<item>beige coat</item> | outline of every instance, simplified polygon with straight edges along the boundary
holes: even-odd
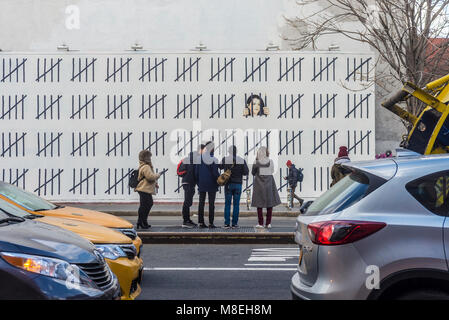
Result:
[[[160,173],[154,173],[154,172],[148,164],[142,161],[139,161],[139,173],[138,178],[139,182],[136,188],[135,187],[135,191],[138,191],[151,194],[156,194],[156,184],[161,175]]]

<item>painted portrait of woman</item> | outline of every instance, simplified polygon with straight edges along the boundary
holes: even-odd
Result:
[[[265,104],[263,100],[259,95],[254,95],[254,94],[249,96],[246,102],[246,106],[245,106],[243,114],[245,117],[252,116],[250,117],[259,116],[268,116],[269,114],[269,108],[265,106]]]

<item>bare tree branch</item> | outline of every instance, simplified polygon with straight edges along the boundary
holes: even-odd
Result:
[[[388,94],[393,88],[387,84],[399,81],[411,81],[421,87],[432,80],[449,72],[449,17],[449,0],[302,0],[295,3],[303,8],[302,12],[311,12],[304,17],[285,18],[286,24],[295,30],[297,35],[293,37],[283,36],[296,51],[311,47],[315,49],[319,39],[327,35],[340,34],[354,41],[367,44],[379,55],[375,66],[386,65],[390,68],[377,68],[375,80],[371,83],[381,87]],[[423,106],[411,99],[406,106],[409,111],[416,115],[422,110]],[[309,5],[314,10],[306,10]]]

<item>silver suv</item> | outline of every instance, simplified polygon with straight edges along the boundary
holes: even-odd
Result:
[[[353,170],[351,174],[340,181],[311,204],[306,211],[297,218],[295,240],[299,244],[300,254],[298,269],[290,282],[293,299],[449,299],[449,219],[449,155],[437,155],[435,156],[410,156],[363,162],[353,162],[345,165]]]

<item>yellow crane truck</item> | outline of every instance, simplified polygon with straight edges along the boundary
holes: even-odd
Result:
[[[412,128],[407,136],[406,135],[401,143],[401,147],[425,155],[447,153],[449,152],[449,86],[449,74],[429,83],[423,89],[410,82],[406,82],[401,90],[382,103],[382,106],[394,113],[406,121],[412,124]],[[398,104],[411,98],[415,98],[423,102],[426,106],[418,117],[401,108]]]

